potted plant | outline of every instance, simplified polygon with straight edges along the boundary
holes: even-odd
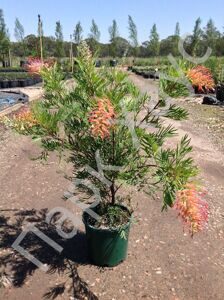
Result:
[[[9,87],[9,83],[8,79],[2,79],[1,84],[1,88],[3,88],[4,89]]]
[[[17,75],[16,77],[15,74],[11,76],[9,77],[11,77],[9,81],[9,87],[12,88],[18,87],[18,79],[16,79]]]
[[[216,96],[217,100],[222,101],[220,102],[224,102],[224,85],[223,83],[219,83],[216,87]]]
[[[201,204],[196,196],[198,191],[188,184],[197,173],[197,169],[189,155],[191,151],[190,142],[187,136],[183,137],[178,145],[173,149],[164,146],[165,141],[176,134],[176,130],[171,125],[165,126],[160,118],[156,113],[158,109],[164,105],[164,99],[160,99],[157,103],[153,103],[149,96],[141,93],[128,79],[127,74],[110,68],[97,70],[92,56],[86,43],[82,42],[78,48],[77,71],[74,75],[76,84],[73,90],[67,90],[63,81],[63,73],[56,64],[49,68],[43,68],[41,72],[44,80],[45,98],[42,102],[36,102],[32,108],[34,122],[26,132],[40,137],[45,151],[57,150],[70,152],[70,161],[74,164],[73,182],[74,192],[79,195],[79,200],[91,205],[83,212],[83,221],[85,225],[90,257],[94,264],[102,266],[113,266],[118,264],[126,258],[129,232],[133,211],[131,203],[132,193],[129,186],[150,192],[155,189],[161,191],[162,208],[175,207],[189,228],[192,234],[202,229],[207,220],[207,206]],[[187,117],[187,113],[182,109],[171,104],[164,113],[164,117],[180,120]],[[22,129],[27,129],[23,124]],[[204,207],[203,213],[200,207]]]
[[[22,87],[26,87],[27,83],[26,85],[26,79],[24,78],[19,78],[18,81],[19,86]]]

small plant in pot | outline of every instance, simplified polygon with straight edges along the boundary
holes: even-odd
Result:
[[[165,100],[161,99],[154,103],[147,94],[141,94],[134,84],[130,82],[126,74],[110,68],[102,69],[96,69],[94,59],[85,42],[78,47],[77,72],[73,75],[77,85],[72,89],[67,89],[63,81],[63,74],[56,64],[49,68],[43,68],[41,74],[44,80],[45,96],[42,102],[36,102],[32,108],[32,112],[36,122],[33,127],[29,127],[29,133],[40,137],[45,151],[54,150],[69,152],[71,161],[74,167],[70,196],[76,195],[77,203],[83,202],[89,205],[85,209],[83,215],[90,257],[94,264],[102,266],[115,266],[126,258],[129,232],[133,211],[131,207],[132,193],[131,186],[147,192],[161,191],[162,209],[173,207],[177,209],[192,234],[202,229],[207,221],[207,205],[202,206],[197,197],[197,191],[190,182],[197,173],[197,169],[189,155],[191,151],[190,142],[187,136],[183,137],[175,149],[165,146],[165,142],[176,134],[176,130],[171,125],[165,126],[158,114],[165,104]],[[187,117],[187,113],[182,109],[170,104],[163,112],[163,117],[180,120]]]

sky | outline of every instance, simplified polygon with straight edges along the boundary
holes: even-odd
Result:
[[[224,24],[223,4],[223,0],[181,0],[91,0],[19,0],[0,0],[0,8],[3,9],[6,23],[9,30],[11,39],[15,41],[14,34],[14,28],[15,18],[18,17],[25,29],[25,36],[32,33],[37,34],[37,15],[40,14],[43,21],[44,30],[44,34],[50,36],[54,36],[56,21],[60,20],[63,27],[64,40],[69,40],[69,36],[74,30],[75,24],[80,20],[84,31],[84,37],[88,37],[91,20],[94,18],[101,32],[101,42],[108,42],[109,39],[108,28],[111,24],[113,19],[117,20],[120,36],[128,39],[128,15],[132,16],[137,26],[139,42],[143,42],[149,39],[150,31],[153,23],[157,23],[157,28],[161,39],[173,34],[176,22],[180,23],[181,34],[191,33],[196,19],[200,16],[203,22],[201,27],[204,27],[209,18],[213,19],[217,28],[222,32]]]

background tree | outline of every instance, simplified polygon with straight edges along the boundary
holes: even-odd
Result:
[[[14,35],[17,41],[22,42],[23,42],[24,38],[24,28],[22,24],[20,22],[18,18],[16,18],[15,23]]]
[[[198,18],[195,23],[194,30],[193,28],[193,33],[190,40],[190,54],[193,56],[200,55],[201,50],[200,47],[201,46],[200,43],[203,33],[202,29],[201,28],[201,20],[202,19]]]
[[[178,44],[180,39],[180,26],[179,22],[177,22],[175,28],[174,36],[171,38],[172,48],[171,52],[173,55],[173,56],[177,57],[176,56],[180,55],[178,48]]]
[[[215,26],[214,21],[211,19],[209,19],[205,28],[204,29],[204,39],[207,47],[210,47],[213,51],[213,55],[215,55],[216,49],[217,40],[219,39],[221,35]]]
[[[27,47],[27,55],[30,56],[39,56],[39,38],[33,34],[31,34],[27,36],[24,39],[24,41]]]
[[[92,23],[91,25],[89,37],[93,39],[98,42],[100,41],[100,32],[98,26],[95,21],[96,20],[92,19]]]
[[[165,39],[161,40],[160,45],[160,55],[162,56],[166,56],[170,54],[171,54],[176,57],[179,54],[178,49],[178,42],[179,38],[175,35],[171,35],[173,36],[170,36]]]
[[[65,54],[62,53],[62,56],[58,56],[56,55],[57,53],[56,54],[57,48],[57,42],[55,38],[55,36],[44,36],[43,39],[44,47],[44,51],[45,57],[64,57]],[[64,51],[64,46],[62,42],[63,48]]]
[[[56,41],[56,47],[55,56],[58,57],[64,57],[65,55],[65,53],[63,43],[63,37],[62,26],[59,20],[58,22],[57,20],[56,25],[55,33]]]
[[[4,63],[7,56],[8,58],[10,46],[10,42],[8,30],[7,30],[5,22],[3,10],[1,8],[0,11],[0,59],[4,66]]]
[[[22,50],[23,48],[23,53],[21,53],[22,55],[20,56],[26,56],[27,52],[25,41],[24,42],[25,33],[23,25],[21,24],[18,18],[16,18],[15,22],[14,35],[19,45],[21,45]]]
[[[216,55],[219,56],[223,56],[224,54],[224,32],[222,35],[220,32],[220,37],[217,39],[216,44]]]
[[[76,44],[80,44],[81,41],[83,37],[82,35],[83,31],[83,29],[81,25],[81,22],[80,21],[76,24],[75,29],[73,35],[74,40]]]
[[[149,55],[149,41],[144,41],[138,48],[138,56],[141,57],[148,57]]]
[[[138,52],[137,50],[138,46],[138,40],[137,27],[133,20],[131,16],[129,14],[128,19],[128,23],[129,37],[131,45],[133,48],[134,52],[134,56],[137,56]]]
[[[114,57],[116,56],[117,44],[117,39],[119,36],[118,26],[116,20],[113,20],[112,25],[109,27],[108,32],[109,30],[110,40],[110,54],[113,58]]]
[[[165,56],[171,54],[176,57],[177,56],[179,55],[178,44],[180,37],[180,26],[178,21],[175,26],[174,35],[169,36],[165,39],[163,39],[160,43],[160,55]]]
[[[153,24],[150,35],[149,42],[149,52],[151,56],[158,56],[159,54],[160,45],[159,40],[159,33],[158,35],[156,24]]]
[[[90,48],[93,53],[97,51],[98,53],[100,49],[99,40],[100,42],[100,31],[97,24],[96,23],[94,19],[92,19],[92,22],[90,30],[89,39],[89,43],[88,43],[90,47]]]
[[[118,57],[122,57],[126,56],[125,54],[127,53],[130,47],[130,43],[125,39],[121,37],[120,38],[119,36],[115,38],[116,50],[116,56]]]
[[[178,37],[180,37],[180,27],[179,22],[177,22],[175,28],[175,30],[174,35]]]
[[[119,36],[117,23],[114,19],[113,22],[109,29],[110,37],[110,42],[106,43],[99,43],[100,32],[98,27],[94,20],[92,20],[90,32],[86,41],[93,52],[100,49],[100,57],[107,57],[111,55],[114,57],[121,57],[128,52],[129,56],[135,55],[137,49],[137,55],[140,57],[146,57],[158,55],[158,48],[160,49],[159,54],[163,56],[167,55],[171,53],[175,56],[179,56],[178,43],[180,36],[180,26],[177,21],[173,35],[169,36],[159,42],[159,37],[155,24],[151,31],[150,40],[143,42],[141,46],[135,47],[137,39],[137,29],[131,21],[134,21],[129,18],[132,31],[129,31],[129,41]],[[200,22],[195,23],[194,32],[185,40],[185,49],[190,55],[192,50],[196,55],[203,56],[208,46],[210,46],[213,50],[213,55],[224,56],[224,34],[218,31],[212,19],[210,19],[207,23],[203,31],[200,27]],[[40,45],[38,36],[32,34],[24,37],[22,25],[17,23],[17,31],[16,36],[17,42],[10,42],[9,36],[6,27],[2,10],[0,10],[0,61],[6,61],[8,58],[10,48],[14,56],[20,57],[24,56],[24,49],[21,43],[22,37],[26,46],[26,55],[40,56]],[[55,36],[43,36],[44,54],[46,56],[65,56],[69,57],[70,46],[70,42],[61,40],[63,36],[60,32],[60,25]],[[77,24],[76,37],[76,41],[79,42],[82,38],[82,30],[80,22]],[[65,52],[64,55],[58,53],[58,47],[60,40]],[[76,54],[76,47],[74,47],[74,54]]]

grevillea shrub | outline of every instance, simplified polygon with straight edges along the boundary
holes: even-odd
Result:
[[[158,191],[161,196],[162,208],[166,209],[169,207],[178,209],[180,214],[191,227],[193,233],[201,229],[197,218],[202,215],[192,215],[192,209],[195,199],[187,196],[184,203],[180,198],[188,183],[192,181],[197,173],[197,169],[190,155],[192,149],[188,137],[184,136],[176,146],[171,148],[167,147],[167,140],[177,134],[172,125],[166,126],[161,122],[159,112],[165,104],[167,109],[163,113],[163,117],[181,120],[187,116],[186,112],[181,108],[164,103],[164,98],[155,101],[146,94],[142,94],[136,86],[130,82],[126,74],[116,69],[95,69],[95,63],[87,44],[83,41],[78,48],[77,67],[73,77],[76,83],[72,89],[67,89],[64,83],[60,68],[56,66],[46,69],[42,73],[44,81],[45,97],[40,103],[33,107],[33,112],[39,125],[39,134],[44,151],[57,150],[61,153],[65,151],[71,154],[70,159],[74,166],[73,182],[79,182],[75,187],[76,194],[80,191],[78,200],[91,202],[100,198],[102,211],[108,212],[102,218],[103,225],[109,227],[113,226],[112,220],[122,220],[121,210],[107,209],[118,204],[127,205],[132,195],[131,189],[126,188],[132,185],[137,189],[146,191],[152,195]],[[34,135],[38,138],[38,132],[35,127]],[[185,202],[188,209],[183,209]]]
[[[171,97],[176,98],[184,96],[188,96],[193,92],[193,88],[191,91],[191,85],[198,92],[204,93],[213,92],[215,88],[215,82],[213,78],[210,70],[204,66],[199,65],[194,67],[189,63],[182,60],[178,60],[178,69],[170,65],[166,70],[161,71],[159,84],[161,94],[164,93]]]
[[[199,65],[191,69],[187,72],[187,76],[188,78],[191,82],[193,86],[197,88],[199,92],[206,93],[210,91],[214,91],[215,87],[215,83],[213,78],[212,77],[211,71],[207,68],[203,66]]]

